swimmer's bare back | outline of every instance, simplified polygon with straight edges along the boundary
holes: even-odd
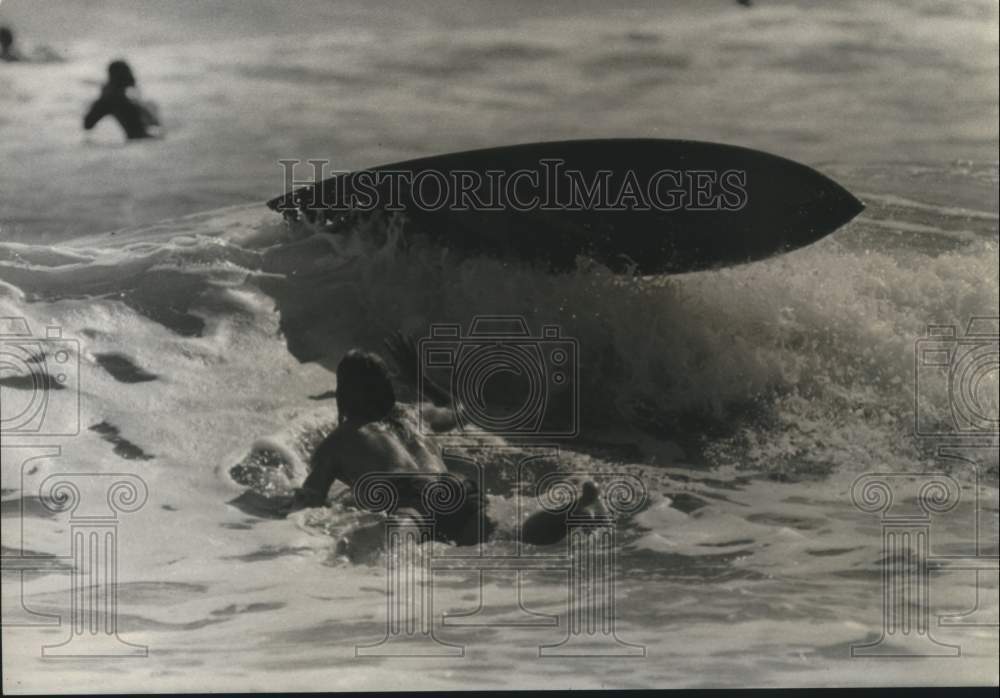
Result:
[[[94,102],[84,118],[83,124],[84,130],[90,130],[103,118],[110,115],[117,120],[129,140],[153,138],[159,136],[159,120],[145,105],[130,98],[122,91],[105,90],[99,99]]]
[[[321,506],[325,501],[330,488],[336,480],[351,487],[362,477],[370,473],[398,473],[431,474],[448,472],[437,445],[418,430],[413,422],[412,409],[397,406],[390,417],[385,420],[357,425],[347,421],[338,426],[318,447],[312,459],[312,469],[300,490],[302,504],[306,506]]]

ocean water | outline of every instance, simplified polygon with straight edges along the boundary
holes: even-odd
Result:
[[[915,438],[914,422],[948,430],[954,419],[948,383],[915,361],[928,327],[998,316],[997,9],[996,2],[760,2],[750,11],[730,3],[447,3],[85,2],[44,5],[4,0],[0,12],[26,47],[48,45],[64,62],[0,66],[0,316],[24,319],[49,361],[66,367],[64,388],[45,391],[44,434],[3,433],[4,689],[11,691],[338,689],[354,688],[744,686],[907,683],[997,683],[997,572],[945,571],[931,576],[930,631],[939,643],[962,647],[960,658],[852,658],[850,646],[878,639],[882,625],[883,536],[879,515],[856,507],[851,488],[864,472],[897,473],[910,484],[944,472],[961,497],[955,508],[932,518],[932,556],[997,555],[996,437],[962,453],[976,462],[938,455],[934,439]],[[335,423],[333,365],[351,345],[378,348],[385,335],[491,314],[522,314],[533,329],[553,323],[579,342],[581,438],[563,444],[545,467],[592,474],[600,483],[627,472],[644,483],[648,503],[617,527],[616,635],[645,649],[645,657],[539,657],[539,648],[566,636],[567,606],[564,572],[525,573],[522,607],[557,618],[558,626],[521,626],[511,573],[440,572],[433,579],[438,639],[466,647],[463,658],[358,658],[354,650],[385,635],[385,557],[353,563],[337,557],[337,539],[367,517],[338,505],[278,517],[276,506],[305,473],[311,449]],[[372,245],[363,232],[342,241],[287,225],[260,203],[283,190],[278,158],[326,158],[342,169],[466,148],[549,139],[607,136],[694,138],[761,148],[818,167],[867,203],[862,216],[818,244],[761,263],[674,277],[622,278],[593,267],[559,276],[493,260],[456,258],[437,249]],[[123,640],[148,647],[148,657],[44,658],[39,648],[68,636],[70,576],[60,569],[20,573],[6,559],[69,555],[68,518],[39,504],[38,487],[51,473],[133,473],[149,488],[145,503],[118,524],[118,630]],[[78,123],[111,58],[128,57],[146,98],[158,102],[168,133],[164,140],[126,145],[112,122],[83,137]],[[466,448],[487,468],[501,533],[486,552],[511,556],[518,512],[508,473],[531,448],[495,437]],[[4,417],[33,409],[39,393],[3,365]],[[996,363],[971,387],[973,402],[997,419]],[[441,614],[469,613],[488,597],[483,625],[441,625]],[[62,626],[14,625],[23,609],[63,617]],[[978,608],[981,626],[936,620]],[[455,554],[437,543],[426,554]]]

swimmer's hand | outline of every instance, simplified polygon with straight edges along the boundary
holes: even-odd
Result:
[[[321,492],[308,488],[297,488],[294,494],[282,509],[283,514],[286,516],[302,509],[324,506],[326,503],[326,497]]]

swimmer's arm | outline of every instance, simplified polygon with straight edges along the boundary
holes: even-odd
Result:
[[[90,130],[105,116],[110,113],[110,105],[108,100],[101,98],[94,102],[87,114],[84,116],[83,126],[85,130]]]
[[[143,125],[148,128],[161,126],[156,113],[155,109],[151,107],[152,103],[139,100],[134,100],[141,114]]]
[[[311,471],[300,488],[296,492],[293,507],[297,508],[323,506],[325,503],[331,486],[338,477],[339,473],[334,456],[334,442],[332,436],[326,439],[317,449],[312,458]]]

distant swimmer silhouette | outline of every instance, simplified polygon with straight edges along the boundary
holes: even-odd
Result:
[[[46,46],[35,46],[27,55],[16,48],[13,30],[7,26],[0,26],[0,61],[9,62],[44,63],[61,62],[65,60],[59,53]]]
[[[23,60],[21,56],[14,46],[14,38],[12,30],[6,26],[0,26],[0,60],[11,62],[19,61]]]
[[[108,67],[108,81],[102,89],[100,97],[92,105],[84,118],[83,129],[90,130],[103,118],[108,115],[113,116],[123,128],[128,139],[139,139],[159,136],[159,120],[153,111],[152,106],[130,96],[127,90],[136,87],[136,80],[130,67],[124,60],[115,60]]]
[[[600,491],[593,481],[587,480],[582,483],[582,494],[569,510],[561,513],[555,513],[543,509],[528,517],[522,524],[521,535],[522,541],[538,545],[550,545],[558,542],[565,537],[571,519],[592,519],[602,515],[606,515],[607,511],[600,499]]]

